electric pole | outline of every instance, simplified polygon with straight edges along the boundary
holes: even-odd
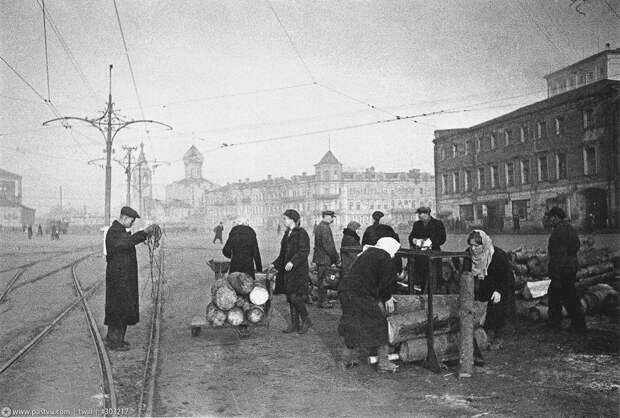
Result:
[[[113,141],[120,130],[130,125],[138,123],[149,123],[161,125],[171,130],[172,127],[164,123],[152,120],[125,120],[115,113],[112,98],[112,72],[113,66],[109,65],[109,94],[106,109],[99,118],[84,118],[68,116],[53,119],[43,122],[43,127],[53,122],[62,121],[65,128],[71,128],[65,121],[72,120],[76,120],[86,122],[101,132],[105,140],[106,147],[105,150],[106,154],[105,203],[104,223],[107,227],[110,223],[111,199],[111,159]]]

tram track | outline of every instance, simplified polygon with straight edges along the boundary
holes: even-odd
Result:
[[[59,256],[67,254],[95,248],[99,247],[99,245],[90,245],[88,246],[80,247],[73,249],[69,250],[47,251],[43,252],[25,253],[21,252],[17,253],[8,253],[0,254],[0,258],[19,255],[20,256],[25,256],[35,254],[50,254],[49,256],[33,261],[16,266],[5,268],[0,270],[0,274],[19,269],[23,269],[34,266],[39,263],[53,259]]]

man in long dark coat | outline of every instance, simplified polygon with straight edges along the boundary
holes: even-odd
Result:
[[[550,327],[560,329],[562,305],[566,308],[571,320],[571,328],[576,331],[582,333],[586,331],[585,317],[580,305],[575,286],[578,263],[577,254],[580,248],[580,243],[577,233],[566,218],[564,211],[558,207],[553,207],[547,212],[546,217],[553,229],[548,242],[548,252],[549,256],[548,271],[551,281],[548,292],[549,316],[548,323]]]
[[[127,326],[138,324],[139,317],[138,267],[135,246],[145,241],[152,232],[154,227],[152,225],[131,235],[126,229],[132,226],[136,218],[140,218],[138,213],[130,207],[122,207],[119,219],[114,221],[108,230],[105,237],[107,267],[106,268],[106,296],[104,324],[108,326],[106,341],[108,347],[112,350],[124,351],[128,350],[128,343],[124,341]]]
[[[224,228],[222,222],[220,222],[213,230],[215,234],[213,241],[214,244],[218,239],[221,242],[219,243],[223,243],[223,239],[222,236]]]
[[[334,240],[330,225],[333,221],[335,215],[333,211],[328,210],[322,212],[323,219],[317,226],[315,232],[315,239],[313,261],[317,265],[318,281],[318,304],[320,308],[328,308],[332,306],[327,303],[327,290],[325,286],[327,278],[331,274],[330,269],[330,265],[337,264],[340,258]]]
[[[238,219],[236,225],[231,229],[226,242],[222,250],[223,255],[231,259],[229,272],[242,272],[250,275],[254,277],[256,271],[262,271],[262,264],[255,231],[248,224],[247,219]]]
[[[431,240],[428,249],[436,251],[440,251],[442,246],[446,241],[446,233],[444,225],[440,220],[433,218],[430,214],[431,211],[429,207],[421,207],[417,209],[419,220],[414,223],[409,238],[410,248],[415,249],[427,248],[427,240]],[[421,256],[415,256],[414,259],[413,271],[409,281],[410,291],[413,291],[413,285],[419,285],[424,292],[429,271],[429,265],[427,257]],[[440,271],[441,265],[441,260],[434,260],[435,266],[434,270],[437,274]],[[410,267],[409,272],[413,270]]]

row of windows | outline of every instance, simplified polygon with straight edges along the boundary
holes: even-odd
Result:
[[[492,165],[488,167],[480,167],[474,170],[456,171],[450,174],[442,174],[442,194],[468,192],[475,189],[479,190],[494,189],[503,185],[509,187],[518,184],[525,185],[531,183],[531,164],[530,159],[522,159],[515,161],[509,161]],[[567,153],[555,153],[552,157],[552,165],[550,165],[548,155],[540,155],[535,159],[536,177],[537,182],[546,182],[551,179],[560,180],[568,178]],[[583,175],[597,175],[597,168],[596,147],[592,145],[583,147]],[[503,183],[500,184],[500,173]],[[503,175],[499,172],[503,169]]]
[[[594,70],[587,70],[580,73],[574,73],[564,79],[550,82],[550,90],[552,95],[574,88],[581,85],[592,83],[598,79],[600,80],[605,78],[605,65],[601,66],[594,66]]]
[[[389,201],[385,200],[386,201],[368,201],[364,202],[360,201],[349,201],[348,206],[349,210],[357,210],[368,209],[372,210],[376,209],[413,208],[417,208],[416,201],[412,200],[393,200]],[[420,201],[420,205],[423,205],[422,201]]]
[[[502,144],[506,147],[513,144],[526,142],[531,136],[529,125],[523,125],[518,129],[518,134],[511,129],[505,129],[501,135],[497,133],[493,133],[487,138],[483,137],[479,137],[474,140],[468,140],[463,144],[452,144],[449,148],[449,154],[450,158],[456,158],[462,155],[468,155],[473,152],[478,153],[482,151],[485,147],[485,141],[488,140],[488,149],[491,150],[497,149]],[[536,122],[533,132],[533,139],[538,140],[548,138],[548,132],[547,121],[542,120]],[[594,114],[592,109],[587,109],[582,111],[582,125],[584,130],[592,129],[594,126]],[[558,116],[553,119],[553,132],[556,136],[565,134],[565,120],[564,116]],[[448,154],[445,145],[440,148],[440,159],[444,160],[448,158]]]

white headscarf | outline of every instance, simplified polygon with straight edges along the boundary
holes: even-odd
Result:
[[[236,225],[249,225],[249,221],[248,218],[240,217],[234,221],[235,226]]]
[[[477,233],[481,236],[482,240],[482,251],[477,255],[472,252],[471,256],[472,262],[472,274],[481,280],[484,280],[488,273],[488,268],[491,262],[494,251],[494,247],[491,239],[483,230],[479,230],[472,231]]]
[[[400,248],[400,243],[393,238],[389,237],[383,237],[378,240],[376,245],[372,246],[373,245],[365,245],[362,252],[365,252],[369,248],[377,248],[385,251],[389,254],[392,259]]]

